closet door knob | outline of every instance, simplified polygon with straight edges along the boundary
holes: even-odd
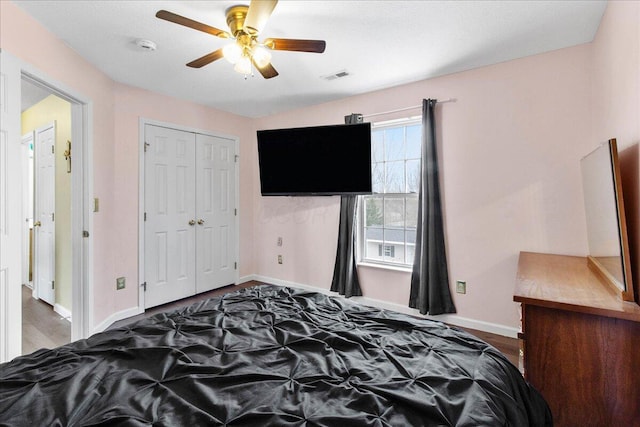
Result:
[[[203,225],[205,221],[203,219],[199,219],[198,222],[199,225]]]
[[[191,220],[187,223],[191,226],[194,226],[196,222],[194,221],[196,220]]]
[[[41,226],[41,222],[40,221],[36,221],[33,226],[35,227],[39,227]]]

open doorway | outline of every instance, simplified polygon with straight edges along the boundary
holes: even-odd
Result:
[[[71,103],[57,96],[48,89],[23,78],[21,84],[21,114],[23,179],[22,184],[23,209],[22,254],[22,353],[27,354],[42,348],[51,348],[71,342],[72,300],[72,281],[71,208]]]
[[[0,236],[0,362],[4,362],[22,354],[22,306],[21,302],[22,286],[21,273],[23,264],[22,243],[25,218],[22,214],[22,192],[21,117],[21,104],[22,80],[25,80],[71,103],[71,115],[72,173],[68,174],[71,180],[71,269],[72,297],[71,308],[73,319],[71,326],[71,341],[88,337],[92,331],[92,245],[93,220],[92,215],[92,104],[91,99],[62,83],[53,79],[36,68],[5,51],[0,50],[0,91],[3,95],[0,100],[0,147],[6,155],[0,156],[0,223],[4,229]]]

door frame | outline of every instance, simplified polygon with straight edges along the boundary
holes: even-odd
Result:
[[[145,145],[145,126],[150,125],[199,134],[228,139],[233,141],[234,145],[235,167],[235,208],[238,214],[235,217],[234,229],[236,242],[234,258],[239,261],[239,220],[240,216],[239,201],[239,137],[215,131],[199,129],[167,122],[158,121],[141,117],[139,121],[139,205],[138,229],[139,233],[138,242],[139,290],[138,309],[138,313],[144,313],[145,309],[145,292],[144,288],[145,278],[144,236],[145,190],[145,157],[144,153]],[[235,272],[235,284],[239,279],[239,265]]]
[[[20,128],[21,118],[21,85],[24,79],[71,103],[71,111],[74,170],[71,179],[71,205],[72,219],[71,223],[72,261],[72,307],[73,319],[71,329],[71,339],[75,340],[88,337],[92,331],[93,315],[93,292],[92,288],[93,268],[92,248],[93,220],[91,213],[93,185],[92,141],[93,129],[93,104],[91,99],[48,75],[32,65],[12,55],[5,50],[0,50],[0,77],[12,83],[5,88],[7,93],[3,94],[7,118],[16,129],[10,128],[8,143],[20,144],[22,133]],[[18,274],[8,276],[5,289],[0,298],[0,351],[0,362],[7,361],[21,354],[22,328],[15,325],[22,320],[21,299],[21,278]],[[1,249],[18,254],[8,260],[7,270],[21,271],[22,254],[20,250],[20,239],[8,240],[8,247]],[[10,176],[18,182],[12,182],[11,187],[18,190],[22,188],[21,166],[18,166],[17,176]],[[7,222],[7,233],[12,234],[20,233],[20,222]],[[12,154],[12,158],[7,160],[21,164],[19,157],[14,159]],[[20,198],[16,198],[16,205],[21,207]],[[19,156],[20,150],[14,150],[10,153],[17,152]],[[90,237],[84,237],[86,231]]]
[[[71,211],[72,277],[72,312],[71,341],[89,337],[93,331],[93,215],[93,161],[93,101],[64,84],[53,79],[29,64],[22,64],[21,77],[33,84],[38,85],[71,104],[71,139],[73,143],[72,154],[74,168],[71,174]]]

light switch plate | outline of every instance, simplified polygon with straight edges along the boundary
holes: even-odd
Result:
[[[458,280],[457,282],[456,280],[456,292],[462,294],[466,294],[466,283],[467,282]]]
[[[125,281],[125,277],[120,277],[116,279],[116,289],[119,290],[124,289],[126,284]]]

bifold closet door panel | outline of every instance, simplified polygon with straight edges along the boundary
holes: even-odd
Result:
[[[196,212],[197,218],[196,249],[196,265],[197,271],[196,288],[198,293],[235,283],[236,226],[235,193],[235,153],[233,140],[207,135],[197,134],[196,139]]]
[[[145,212],[146,216],[144,253],[146,290],[145,309],[193,295],[196,291],[196,215],[195,208],[196,168],[195,137],[194,133],[150,125],[145,125]]]

